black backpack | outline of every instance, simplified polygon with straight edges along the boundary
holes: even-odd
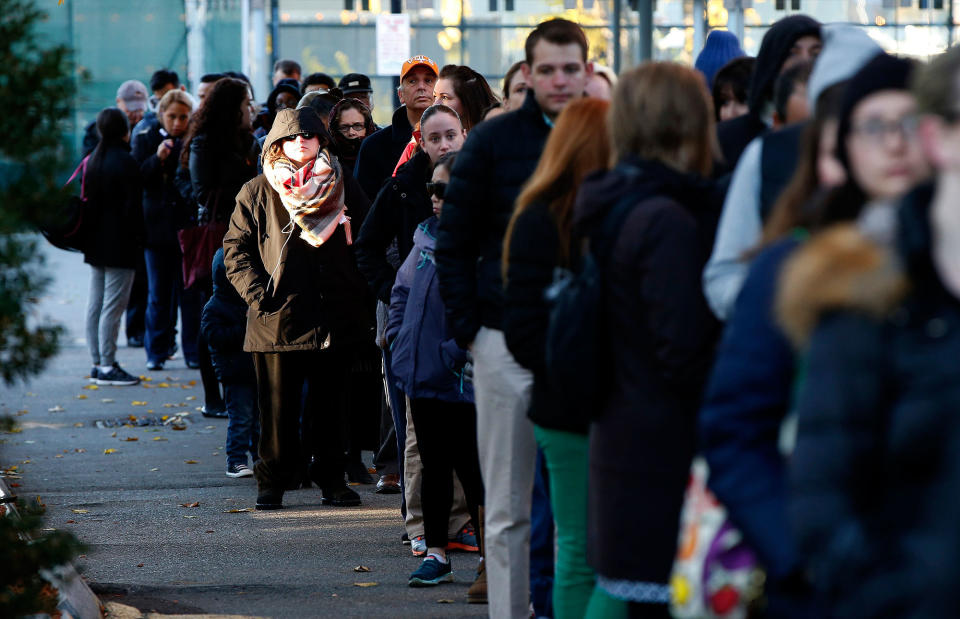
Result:
[[[40,223],[39,228],[44,237],[54,246],[67,251],[84,251],[84,215],[87,207],[88,197],[86,193],[85,179],[89,157],[87,155],[65,184],[65,187],[70,185],[79,174],[81,183],[80,196],[70,196],[65,205],[50,217]]]
[[[627,216],[638,203],[638,198],[632,192],[619,200],[606,214],[594,234],[584,236],[586,242],[575,271],[558,267],[555,271],[553,283],[544,291],[550,309],[546,338],[546,378],[550,389],[557,395],[557,399],[579,416],[586,412],[599,410],[605,391],[604,383],[610,376],[610,355],[604,343],[602,320],[604,301],[604,274],[620,229]]]

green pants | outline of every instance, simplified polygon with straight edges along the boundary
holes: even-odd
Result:
[[[556,526],[556,563],[553,590],[553,607],[555,619],[583,619],[595,585],[595,576],[586,559],[588,465],[588,436],[535,426],[535,434],[537,442],[544,454],[549,475],[550,499]]]

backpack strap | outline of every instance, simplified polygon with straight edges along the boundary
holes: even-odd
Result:
[[[68,186],[76,178],[78,174],[81,174],[81,194],[80,196],[81,200],[86,200],[85,185],[85,180],[87,165],[90,155],[84,157],[81,162],[67,181],[64,186]]]

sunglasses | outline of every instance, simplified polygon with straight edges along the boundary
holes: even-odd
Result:
[[[310,140],[318,136],[318,134],[311,132],[305,132],[303,133],[295,134],[284,138],[285,141],[290,141],[295,140],[298,136],[305,140]]]
[[[436,196],[438,199],[443,200],[445,196],[445,191],[448,183],[440,182],[428,182],[426,185],[426,189],[429,196]]]

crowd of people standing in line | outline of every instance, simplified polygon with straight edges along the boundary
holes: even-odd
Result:
[[[844,616],[944,617],[960,613],[954,580],[960,569],[954,509],[960,481],[957,371],[949,361],[960,339],[960,212],[952,204],[960,168],[957,47],[924,64],[886,54],[863,30],[794,14],[772,25],[752,59],[730,32],[711,32],[694,68],[670,62],[648,62],[618,75],[590,64],[588,39],[579,25],[561,18],[543,22],[531,31],[499,94],[473,69],[415,56],[403,63],[391,125],[376,128],[367,76],[306,76],[292,60],[276,63],[273,90],[262,108],[242,74],[204,75],[196,101],[166,70],[154,76],[155,113],[148,114],[146,86],[128,81],[118,90],[117,105],[98,114],[83,189],[94,208],[85,258],[92,268],[87,335],[94,366],[90,378],[107,385],[136,383],[116,362],[116,339],[141,260],[146,274],[145,346],[148,370],[162,369],[174,352],[178,310],[184,360],[203,374],[209,414],[227,411],[227,476],[256,476],[258,509],[281,509],[285,492],[316,484],[324,504],[355,507],[363,501],[346,480],[401,495],[402,540],[421,561],[409,578],[409,586],[432,586],[453,580],[453,549],[481,555],[467,601],[488,604],[490,617]],[[589,406],[566,399],[555,380],[553,292],[558,272],[583,272],[591,265],[598,277],[596,388]],[[707,485],[737,543],[701,539],[707,557],[694,596],[679,594],[675,570],[682,522],[689,522],[691,467],[700,455],[709,469]],[[221,231],[214,253],[188,253],[182,232],[201,226]],[[359,455],[374,449],[375,480]]]

